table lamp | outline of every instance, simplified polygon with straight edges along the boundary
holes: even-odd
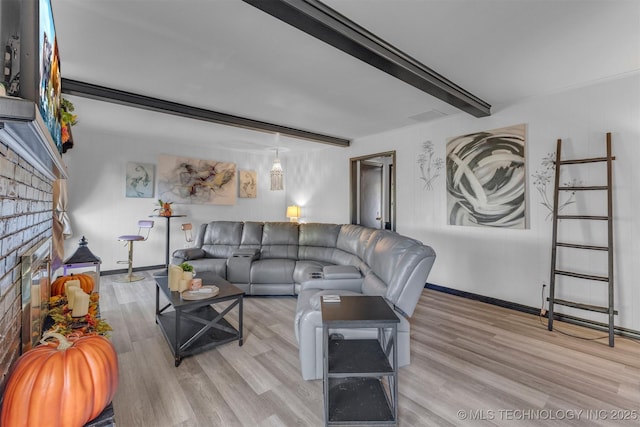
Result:
[[[292,205],[287,207],[286,213],[286,217],[290,219],[290,222],[298,222],[299,217],[301,216],[301,208],[296,205]]]

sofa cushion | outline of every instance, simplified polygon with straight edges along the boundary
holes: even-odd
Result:
[[[282,259],[297,260],[298,256],[298,224],[289,222],[269,222],[264,224],[263,228],[261,246],[261,259],[271,259],[275,258]]]
[[[366,295],[381,296],[386,297],[388,290],[387,284],[378,277],[373,271],[369,271],[369,273],[365,275],[362,285],[362,293]]]
[[[192,260],[187,261],[193,266],[197,278],[198,273],[209,272],[214,273],[222,278],[226,279],[227,275],[226,263],[226,259],[222,258],[215,259],[213,258],[204,258],[200,259]]]
[[[241,241],[243,226],[243,222],[227,221],[215,221],[207,224],[202,241],[202,248],[205,252],[207,257],[216,258],[227,258],[232,255],[233,251],[239,247]]]
[[[358,257],[364,260],[367,246],[370,237],[375,230],[361,226],[352,224],[341,225],[341,229],[338,238],[336,248]]]
[[[314,223],[304,223],[299,225],[299,246],[305,246],[324,247],[335,248],[340,231],[341,225],[334,224]]]
[[[260,222],[245,222],[243,227],[241,240],[240,243],[241,247],[246,248],[260,248],[262,241],[262,236],[264,223]]]
[[[303,260],[311,260],[323,262],[328,264],[333,263],[335,248],[320,247],[306,246],[299,246],[299,255],[298,259]]]
[[[333,258],[336,245],[341,226],[334,224],[305,223],[299,225],[299,248],[298,259],[303,260],[314,260],[332,263]]]
[[[287,259],[262,259],[253,262],[251,265],[251,271],[250,276],[251,284],[294,284],[293,275],[296,262],[295,260]]]
[[[361,269],[364,262],[358,256],[336,248],[332,254],[331,263],[338,265],[351,265],[359,269]]]

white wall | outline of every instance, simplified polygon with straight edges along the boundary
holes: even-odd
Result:
[[[640,220],[639,173],[637,165],[640,160],[640,74],[529,100],[508,107],[494,107],[492,117],[477,119],[463,114],[356,140],[348,150],[325,153],[325,157],[305,156],[289,160],[301,166],[300,171],[313,171],[313,175],[303,179],[313,187],[312,207],[305,210],[309,221],[345,222],[349,220],[348,191],[349,180],[348,158],[391,150],[397,151],[397,231],[421,240],[434,248],[438,256],[428,282],[534,307],[541,306],[542,283],[549,284],[550,272],[552,221],[547,218],[549,211],[541,205],[541,199],[531,177],[547,154],[555,152],[556,139],[563,139],[563,158],[597,157],[605,155],[605,133],[613,133],[613,151],[617,158],[614,164],[614,224],[616,307],[620,313],[615,324],[640,331],[640,287],[636,285],[640,272]],[[527,181],[528,228],[524,230],[495,229],[447,225],[445,178],[443,169],[431,192],[423,189],[416,160],[424,141],[433,141],[437,157],[444,159],[447,138],[478,131],[493,129],[522,123],[527,124]],[[579,298],[588,304],[607,305],[601,290],[606,285],[581,281],[579,285],[569,284],[567,297]],[[586,273],[606,274],[606,264],[601,264],[599,254],[565,256],[565,259]],[[572,238],[589,240],[591,232],[582,224],[572,227]],[[288,194],[306,194],[306,185],[291,185]],[[598,173],[590,168],[586,179],[597,179]],[[584,317],[586,312],[563,311]],[[578,200],[578,204],[589,204],[587,200]],[[592,318],[605,321],[601,315]]]
[[[640,273],[640,225],[638,187],[640,180],[637,164],[640,160],[640,74],[631,76],[532,99],[508,107],[494,106],[492,116],[480,119],[461,114],[356,140],[349,149],[330,147],[309,154],[281,155],[286,179],[284,192],[269,192],[267,177],[273,158],[269,155],[193,147],[163,140],[139,137],[125,140],[110,134],[86,134],[81,123],[73,129],[77,147],[64,155],[70,174],[70,207],[75,235],[66,244],[66,252],[71,255],[83,233],[88,239],[91,250],[103,260],[102,270],[123,268],[114,261],[126,258],[126,250],[116,239],[117,235],[135,232],[135,222],[153,213],[155,199],[124,198],[124,174],[127,161],[157,163],[157,155],[161,153],[236,162],[239,169],[252,169],[258,171],[258,199],[238,199],[236,206],[177,205],[175,211],[186,214],[194,226],[213,220],[284,220],[285,205],[295,203],[302,206],[302,221],[340,223],[349,222],[349,158],[396,149],[397,157],[397,231],[421,240],[435,248],[438,257],[429,279],[431,283],[535,307],[541,306],[541,285],[549,281],[552,224],[531,179],[544,156],[555,151],[556,139],[563,138],[566,157],[588,157],[604,155],[605,132],[613,132],[614,167],[615,259],[616,305],[620,312],[616,324],[640,331],[640,287],[635,285]],[[477,131],[488,130],[521,123],[527,124],[527,183],[528,228],[524,230],[490,229],[447,225],[444,170],[435,181],[431,192],[423,189],[416,160],[424,141],[433,141],[437,157],[444,159],[447,138]],[[160,220],[148,242],[136,244],[135,263],[138,267],[164,263],[164,220]],[[599,304],[601,284],[583,284],[576,292],[588,303]],[[177,220],[172,227],[172,250],[185,245]],[[572,259],[590,272],[596,264],[592,256]],[[590,232],[580,227],[574,227],[575,236]]]
[[[116,239],[119,235],[137,233],[136,222],[157,213],[157,187],[154,198],[125,198],[125,169],[128,161],[157,164],[159,154],[164,154],[230,162],[236,163],[237,169],[255,170],[258,178],[258,190],[256,199],[238,198],[235,206],[180,204],[173,204],[174,214],[186,214],[186,218],[175,218],[171,220],[171,251],[185,246],[186,242],[179,225],[184,222],[192,222],[195,230],[200,224],[215,220],[254,220],[285,221],[286,191],[270,191],[268,178],[274,155],[267,150],[263,153],[223,150],[213,147],[206,149],[193,145],[158,138],[130,137],[106,133],[86,133],[81,120],[74,130],[75,147],[63,155],[69,171],[69,210],[74,235],[64,243],[66,258],[76,250],[79,239],[85,234],[91,251],[102,259],[101,269],[105,271],[123,268],[127,266],[115,264],[117,260],[125,260],[127,256],[126,248]],[[134,243],[134,265],[140,267],[165,264],[165,250],[166,218],[153,218],[156,224],[148,241]],[[285,172],[285,188],[290,179],[287,169],[287,156],[281,152],[280,156]]]
[[[288,200],[302,207],[300,222],[349,223],[349,170],[350,166],[349,157],[350,149],[340,148],[330,148],[307,155],[292,156],[288,159],[287,196]]]

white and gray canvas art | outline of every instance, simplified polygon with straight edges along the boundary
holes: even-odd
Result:
[[[447,142],[446,172],[447,176],[447,202],[448,224],[474,226],[524,229],[526,225],[525,187],[526,189],[525,154],[526,124],[521,124],[499,129],[474,133],[451,138]]]

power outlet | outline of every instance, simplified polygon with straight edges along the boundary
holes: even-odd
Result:
[[[540,312],[540,316],[545,316],[547,312],[545,308],[541,308]]]

